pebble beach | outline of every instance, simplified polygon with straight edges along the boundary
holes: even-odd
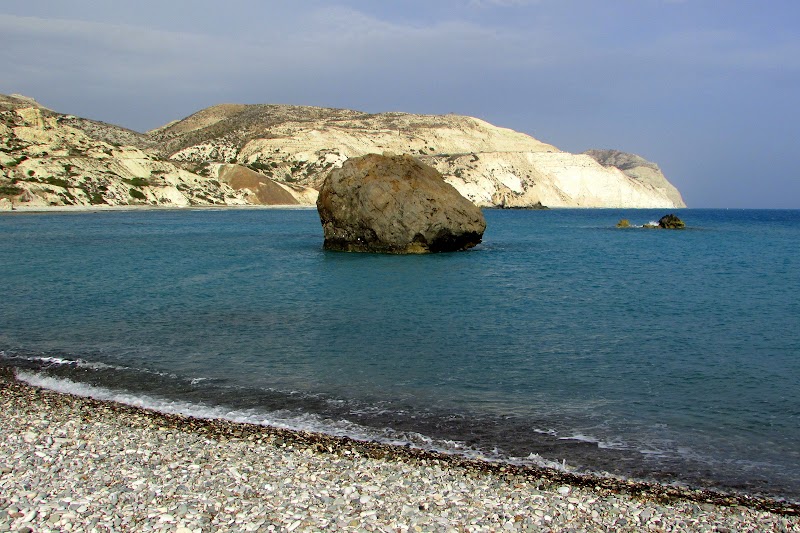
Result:
[[[796,504],[620,480],[577,476],[548,470],[523,468],[335,437],[215,420],[203,420],[166,414],[39,389],[16,381],[8,369],[0,371],[0,531],[172,531],[181,533],[217,531],[644,531],[800,531],[800,507]]]

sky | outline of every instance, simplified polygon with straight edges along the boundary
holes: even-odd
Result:
[[[218,103],[274,103],[346,108],[369,112],[398,111],[431,114],[461,113],[526,133],[569,152],[605,147],[635,153],[657,163],[692,208],[800,208],[800,171],[796,160],[800,146],[800,1],[794,0],[231,0],[1,0],[0,5],[0,93],[29,95],[50,109],[145,131]]]

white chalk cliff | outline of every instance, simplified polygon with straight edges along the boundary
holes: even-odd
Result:
[[[602,207],[665,208],[686,207],[678,192],[655,165],[637,156],[611,151],[591,151],[585,154],[569,154],[527,135],[470,117],[452,115],[434,116],[393,113],[369,114],[355,111],[301,106],[225,104],[214,106],[144,134],[115,126],[54,112],[23,96],[0,96],[0,207],[63,205],[314,205],[316,192],[332,168],[340,167],[346,159],[371,153],[409,153],[435,168],[463,195],[481,207]]]

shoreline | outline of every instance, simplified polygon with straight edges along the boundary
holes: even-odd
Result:
[[[138,205],[122,204],[118,205],[98,204],[88,205],[16,205],[9,209],[0,209],[0,214],[28,213],[70,212],[140,211],[195,210],[228,210],[297,209],[301,210],[310,209],[316,210],[316,204],[218,204],[196,205],[160,205],[144,204]],[[513,211],[583,210],[631,211],[660,211],[672,209],[680,210],[695,209],[706,209],[727,210],[730,208],[691,208],[613,207],[584,207],[580,206],[560,207],[514,207],[510,208],[499,206],[480,206],[480,210]],[[772,210],[793,210],[776,208]],[[739,208],[746,211],[751,208]]]
[[[97,513],[96,530],[165,525],[176,531],[208,531],[228,528],[246,530],[245,525],[221,522],[256,507],[252,530],[295,528],[299,530],[363,526],[369,530],[406,530],[416,524],[429,531],[453,526],[465,531],[514,530],[575,527],[579,530],[694,530],[705,524],[738,529],[755,526],[760,531],[800,531],[800,504],[609,478],[601,478],[484,461],[402,447],[216,419],[198,419],[50,391],[18,382],[9,368],[0,369],[0,526],[53,531]],[[54,488],[63,480],[69,484],[70,499],[83,502],[75,509]],[[276,499],[289,498],[282,508],[270,507]],[[315,494],[307,506],[297,494]],[[110,512],[112,526],[105,527],[102,517]],[[133,500],[129,508],[117,504],[123,498]],[[140,459],[159,455],[157,463]],[[208,485],[206,479],[227,481]]]
[[[305,210],[316,209],[315,205],[288,204],[284,205],[257,205],[253,204],[241,205],[230,205],[211,204],[207,205],[178,206],[174,205],[82,205],[36,206],[16,206],[12,209],[0,210],[0,214],[29,213],[71,213],[142,211],[186,211],[209,210],[274,210],[278,209],[297,210]]]

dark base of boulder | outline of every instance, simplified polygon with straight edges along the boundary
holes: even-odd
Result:
[[[346,239],[325,238],[323,248],[330,251],[391,254],[421,254],[451,252],[467,250],[481,243],[482,234],[476,233],[468,233],[460,235],[444,235],[429,243],[421,235],[413,241],[405,245],[389,245],[375,241],[358,240],[354,241]]]

